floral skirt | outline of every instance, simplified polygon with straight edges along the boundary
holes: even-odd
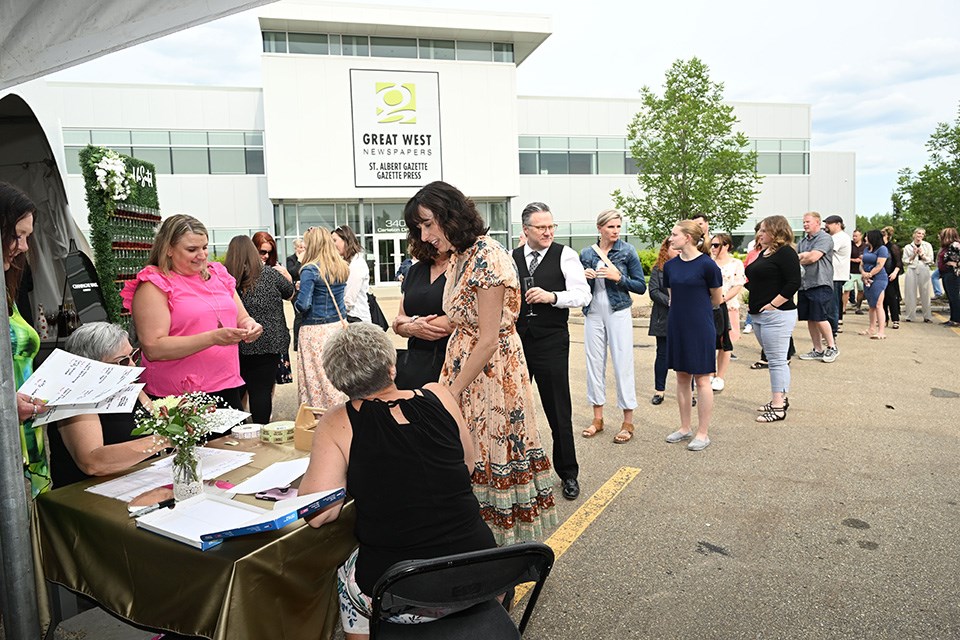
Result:
[[[301,326],[298,356],[298,387],[300,403],[312,407],[327,409],[347,401],[346,396],[334,387],[327,378],[322,367],[323,348],[328,338],[335,332],[339,330],[341,325],[337,322],[325,324]]]
[[[474,493],[480,504],[481,515],[492,531],[498,546],[529,540],[543,539],[546,530],[558,524],[553,492],[556,476],[542,446],[537,426],[532,388],[519,336],[513,330],[500,335],[498,348],[484,370],[468,385],[459,398],[459,404],[473,439],[476,461],[471,477]],[[476,343],[476,337],[458,330],[452,334],[440,380],[449,384],[454,380]]]

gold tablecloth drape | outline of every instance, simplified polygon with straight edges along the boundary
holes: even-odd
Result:
[[[129,516],[124,502],[83,491],[98,479],[50,491],[37,500],[34,519],[46,579],[93,598],[103,607],[125,619],[147,627],[218,640],[313,640],[331,637],[338,622],[336,570],[355,547],[353,502],[346,504],[339,519],[316,530],[299,521],[281,530],[231,539],[205,552],[138,528]],[[235,484],[275,461],[299,457],[291,445],[243,444],[258,454],[254,463],[224,476]]]

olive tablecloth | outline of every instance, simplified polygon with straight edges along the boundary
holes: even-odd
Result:
[[[355,548],[353,503],[346,504],[339,519],[315,530],[301,520],[278,531],[230,539],[206,552],[135,527],[124,502],[83,491],[103,479],[95,479],[48,492],[37,499],[34,519],[45,578],[91,598],[111,612],[140,626],[218,640],[289,640],[331,638],[338,621],[336,569]],[[256,452],[254,463],[220,477],[236,484],[273,462],[303,456],[290,445],[272,445],[243,440],[237,449]]]

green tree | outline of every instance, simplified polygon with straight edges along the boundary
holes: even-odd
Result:
[[[897,187],[892,196],[895,209],[899,207],[909,227],[918,226],[926,228],[929,238],[946,226],[957,226],[960,216],[960,106],[954,123],[939,123],[926,144],[928,162],[916,174],[908,167],[900,171]]]
[[[902,220],[899,220],[896,216],[889,213],[878,213],[870,217],[858,215],[856,217],[856,228],[864,232],[873,229],[881,229],[886,226],[892,226],[899,230],[902,225]]]
[[[736,121],[732,106],[723,103],[723,84],[710,81],[708,67],[698,58],[687,61],[677,60],[667,72],[663,96],[659,96],[646,86],[641,89],[643,107],[628,126],[628,137],[632,155],[638,166],[639,195],[630,195],[617,190],[612,194],[615,204],[630,220],[630,232],[650,242],[658,242],[668,235],[676,221],[702,214],[708,215],[713,229],[734,230],[744,221],[754,202],[761,179],[756,172],[756,152],[745,152],[749,139],[741,132],[733,132]]]

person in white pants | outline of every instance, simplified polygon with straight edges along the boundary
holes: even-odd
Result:
[[[630,441],[634,432],[633,413],[637,405],[634,372],[632,305],[631,293],[643,294],[646,289],[644,274],[637,252],[633,247],[619,238],[622,221],[620,211],[612,209],[601,212],[597,219],[598,243],[583,250],[579,257],[592,294],[592,301],[583,309],[585,318],[584,335],[587,375],[587,395],[594,414],[593,423],[582,432],[583,437],[591,437],[603,430],[603,406],[605,402],[605,375],[607,347],[609,347],[616,379],[618,404],[623,413],[621,428],[614,438],[615,443],[624,444]]]
[[[925,241],[925,229],[917,228],[914,232],[912,241],[904,246],[902,259],[906,271],[905,278],[905,310],[904,321],[913,322],[916,311],[918,290],[924,322],[931,323],[932,319],[930,302],[931,296],[931,288],[930,267],[934,260],[934,253],[931,244]]]

